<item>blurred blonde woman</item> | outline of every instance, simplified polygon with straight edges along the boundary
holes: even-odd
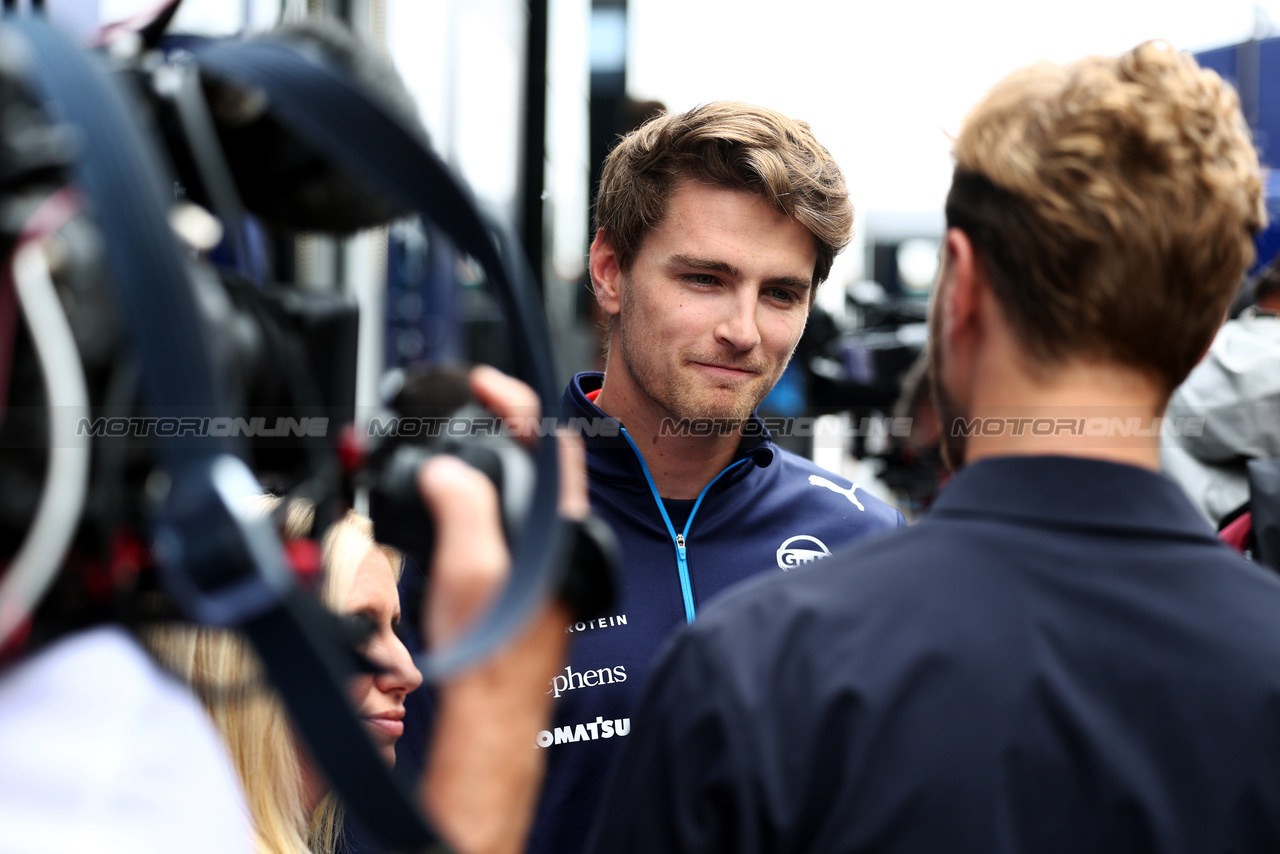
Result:
[[[151,630],[146,640],[155,655],[196,690],[227,743],[249,803],[258,854],[333,854],[341,838],[342,812],[293,731],[281,700],[263,681],[261,664],[244,638],[235,632],[186,626],[167,626]],[[338,613],[363,615],[374,627],[362,651],[382,672],[356,676],[348,686],[348,696],[377,748],[389,765],[395,763],[394,745],[403,731],[404,698],[423,682],[396,630],[401,615],[397,586],[401,564],[399,554],[373,541],[371,520],[351,511],[328,530],[322,542],[323,573],[318,592],[323,605]],[[311,527],[311,509],[302,502],[293,502],[287,511],[283,534],[290,538],[304,535]],[[264,508],[269,512],[278,500],[266,498]]]

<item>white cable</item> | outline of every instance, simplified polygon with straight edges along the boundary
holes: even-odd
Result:
[[[88,488],[90,453],[89,435],[78,435],[77,426],[90,415],[88,392],[74,338],[49,273],[43,241],[31,241],[17,249],[13,263],[13,282],[41,369],[49,406],[49,458],[39,506],[25,540],[0,581],[0,645],[31,614],[58,572],[78,524]]]

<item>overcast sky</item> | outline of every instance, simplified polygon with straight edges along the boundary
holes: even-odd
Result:
[[[967,109],[1000,77],[1021,65],[1043,59],[1069,61],[1090,53],[1117,54],[1146,39],[1161,38],[1190,51],[1240,42],[1260,24],[1264,35],[1280,35],[1280,0],[1219,0],[1188,3],[1171,0],[1077,0],[1049,3],[1032,0],[917,0],[628,0],[628,84],[634,97],[659,100],[677,111],[710,100],[739,99],[768,105],[807,122],[844,168],[859,216],[860,239],[867,231],[862,215],[920,211],[939,220],[951,169],[947,133],[956,131]],[[448,102],[438,75],[425,74],[417,65],[441,65],[446,48],[427,37],[443,33],[449,7],[473,10],[471,17],[488,23],[490,41],[511,37],[511,21],[503,20],[517,0],[390,0],[396,21],[413,12],[427,21],[392,28],[391,39],[404,35],[415,49],[396,54],[415,92],[425,91],[424,116],[429,121]],[[155,0],[53,0],[54,8],[98,7],[109,20],[151,5]],[[184,16],[219,13],[238,21],[242,0],[187,0]],[[464,170],[483,195],[483,179],[512,185],[514,163],[506,170]],[[832,277],[847,280],[858,272],[857,250],[845,254]],[[484,53],[478,60],[490,76],[511,77],[515,71],[494,71],[501,50]],[[248,5],[272,20],[279,0],[254,0]],[[585,18],[591,0],[553,0]],[[473,139],[461,150],[482,150]]]
[[[630,0],[628,85],[634,97],[658,99],[677,111],[705,101],[730,98],[765,104],[807,122],[844,168],[858,211],[940,211],[951,173],[947,132],[955,132],[965,112],[994,82],[1012,69],[1042,59],[1068,61],[1090,53],[1116,54],[1146,39],[1161,38],[1191,51],[1242,41],[1253,31],[1256,7],[1266,21],[1280,21],[1280,0],[1258,4],[1236,0],[1192,4],[1154,0],[1077,0],[1045,4],[1020,0],[967,0],[963,2],[887,2],[880,0],[740,0],[731,3],[682,0]]]

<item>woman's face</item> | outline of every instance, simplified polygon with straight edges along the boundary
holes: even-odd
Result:
[[[374,629],[361,651],[373,663],[382,670],[380,674],[360,674],[349,683],[349,694],[354,707],[374,742],[388,764],[395,764],[395,742],[403,732],[404,702],[406,695],[420,686],[422,677],[396,631],[400,618],[400,601],[392,567],[386,555],[377,547],[367,553],[358,568],[346,604],[345,612],[364,616],[373,623]]]

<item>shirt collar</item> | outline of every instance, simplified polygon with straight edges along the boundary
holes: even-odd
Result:
[[[1213,530],[1175,483],[1162,475],[1136,466],[1088,458],[1057,456],[1006,456],[981,460],[962,469],[942,490],[927,517],[1002,516],[1040,524],[1063,525],[1130,531],[1143,530],[1189,538],[1216,540]]]
[[[586,418],[593,429],[585,430],[583,438],[588,452],[592,474],[623,479],[644,478],[638,459],[618,428],[623,426],[588,399],[586,395],[602,387],[604,374],[600,372],[583,372],[574,376],[562,399],[562,418]],[[720,483],[731,483],[744,476],[755,467],[767,467],[773,460],[778,448],[771,442],[771,434],[755,412],[751,416],[752,428],[740,443],[732,462],[749,457],[755,465],[740,466],[721,479]]]

